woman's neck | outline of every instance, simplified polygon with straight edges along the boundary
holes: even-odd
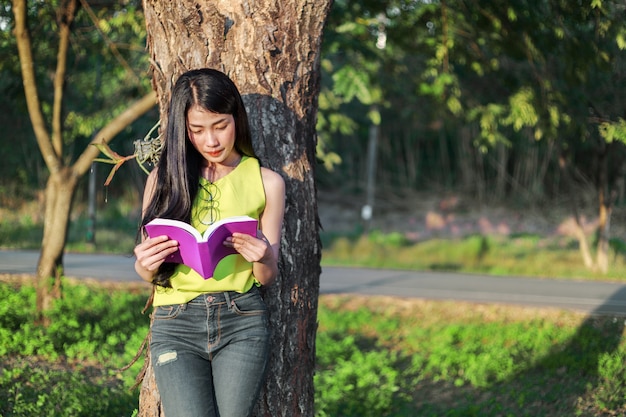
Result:
[[[222,178],[227,175],[231,172],[238,166],[241,161],[242,157],[241,155],[236,155],[235,157],[227,159],[222,163],[212,163],[207,161],[201,168],[201,175],[210,182],[214,182]]]

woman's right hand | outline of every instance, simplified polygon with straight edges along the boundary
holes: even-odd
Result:
[[[171,255],[178,250],[178,241],[169,239],[166,235],[146,239],[135,247],[134,252],[136,258],[135,269],[142,279],[146,281],[151,282],[160,265],[163,263],[167,256]]]

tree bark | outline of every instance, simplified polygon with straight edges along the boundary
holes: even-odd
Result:
[[[54,171],[60,168],[62,161],[52,145],[52,141],[48,132],[38,96],[37,85],[35,77],[34,64],[32,53],[32,45],[27,25],[26,0],[13,0],[12,7],[15,19],[15,33],[24,89],[28,111],[38,145],[47,167],[50,171]],[[63,64],[62,68],[66,68]]]
[[[211,67],[227,73],[240,89],[249,114],[255,149],[263,165],[281,174],[285,180],[287,193],[285,220],[281,245],[280,276],[275,284],[264,291],[269,308],[273,334],[269,373],[257,414],[265,416],[314,416],[314,393],[313,386],[321,249],[314,177],[316,134],[317,99],[320,87],[319,54],[323,27],[332,0],[312,2],[304,0],[260,0],[252,3],[227,0],[166,2],[155,0],[143,0],[153,74],[153,83],[160,105],[162,128],[166,125],[167,105],[173,83],[183,71],[201,67]],[[154,380],[146,377],[142,393],[151,393],[140,398],[139,416],[162,416],[155,405],[159,401]]]
[[[44,232],[42,243],[42,248],[37,268],[37,310],[40,314],[50,308],[52,300],[59,298],[61,294],[61,278],[63,274],[62,261],[63,249],[68,228],[72,197],[75,190],[78,179],[71,169],[64,168],[51,174],[46,185],[45,198]]]
[[[602,195],[599,199],[600,200],[599,213],[598,236],[596,259],[596,261],[599,271],[604,274],[608,273],[609,265],[609,253],[610,227],[610,223],[612,211],[612,203],[604,201],[606,196]],[[605,194],[602,191],[601,194]]]
[[[42,247],[37,269],[37,312],[42,320],[42,313],[48,309],[52,301],[61,296],[61,278],[63,274],[63,253],[66,242],[73,197],[80,177],[86,173],[99,151],[95,146],[88,146],[72,166],[62,167],[51,172],[46,185],[45,198],[44,231],[42,242]],[[107,143],[120,132],[155,105],[155,93],[151,92],[135,103],[100,130],[95,136],[92,143]]]
[[[579,250],[584,264],[587,269],[593,270],[595,266],[594,265],[588,240],[581,221],[578,207],[578,203],[574,194],[574,187],[572,183],[572,179],[570,173],[568,159],[563,150],[561,149],[558,160],[560,169],[562,174],[564,188],[568,194],[572,196],[571,208],[575,222],[575,235],[579,243]]]

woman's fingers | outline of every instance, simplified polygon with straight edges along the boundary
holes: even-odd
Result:
[[[269,244],[261,234],[261,238],[251,236],[247,234],[235,233],[229,238],[227,238],[224,244],[232,247],[243,256],[248,262],[261,262],[266,257],[268,252],[270,249]]]
[[[153,271],[157,269],[167,257],[178,250],[178,242],[170,239],[166,236],[158,236],[158,237],[146,239],[145,241],[136,246],[134,252],[138,262],[139,262],[142,267],[149,271]]]

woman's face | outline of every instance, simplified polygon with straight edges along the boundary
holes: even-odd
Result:
[[[195,105],[188,110],[187,117],[187,129],[190,140],[197,151],[210,163],[225,164],[237,160],[240,156],[234,147],[236,135],[235,122],[234,117],[229,114],[221,114],[208,111],[199,106]]]

